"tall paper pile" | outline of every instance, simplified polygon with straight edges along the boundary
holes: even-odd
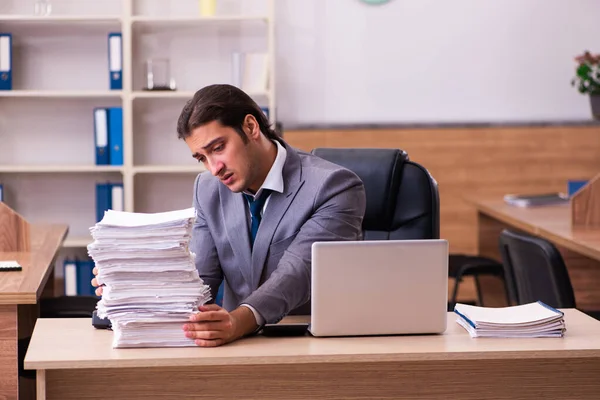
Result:
[[[138,347],[170,347],[195,346],[193,339],[186,338],[182,328],[192,314],[198,312],[198,307],[210,300],[210,289],[199,276],[194,263],[194,255],[188,248],[195,211],[191,208],[182,210],[151,214],[122,212],[110,210],[106,212],[102,220],[90,229],[94,242],[88,245],[88,253],[98,269],[97,282],[104,285],[102,297],[97,306],[98,317],[110,319],[114,333],[113,348]]]

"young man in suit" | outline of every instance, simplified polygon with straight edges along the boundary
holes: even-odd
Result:
[[[311,245],[317,241],[360,240],[366,202],[363,184],[354,173],[317,157],[291,148],[273,131],[260,107],[243,91],[231,85],[211,85],[199,90],[183,108],[177,124],[178,137],[186,142],[194,158],[204,165],[208,173],[199,174],[195,181],[193,201],[197,213],[189,249],[196,254],[196,263],[200,276],[210,287],[214,299],[221,283],[225,282],[223,307],[207,303],[183,328],[187,337],[195,339],[198,346],[219,346],[255,332],[265,323],[273,323],[309,301],[311,284]]]

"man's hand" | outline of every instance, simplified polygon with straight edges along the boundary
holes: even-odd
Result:
[[[97,280],[96,277],[94,277],[91,281],[92,286],[96,287],[96,288],[95,292],[97,296],[101,296],[102,294],[102,287],[99,285]],[[98,274],[98,270],[96,266],[95,268],[94,266],[93,271],[94,276],[95,276]]]
[[[254,331],[257,326],[253,313],[249,308],[242,306],[238,308],[230,313],[224,309],[214,304],[199,307],[200,312],[190,317],[190,323],[183,325],[186,337],[191,338],[195,340],[196,345],[203,347],[213,347],[222,345],[238,339]]]

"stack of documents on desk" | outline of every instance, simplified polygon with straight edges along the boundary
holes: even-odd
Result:
[[[539,301],[534,303],[502,308],[494,308],[480,307],[462,304],[456,304],[454,311],[457,315],[457,323],[467,330],[471,337],[497,337],[506,338],[545,337],[562,337],[565,331],[564,314],[563,313]]]
[[[106,212],[102,220],[90,229],[94,242],[88,245],[88,251],[98,269],[97,282],[104,285],[102,297],[97,306],[99,317],[110,319],[114,333],[113,347],[155,347],[194,346],[194,341],[185,337],[183,326],[188,320],[190,315],[198,312],[198,307],[210,300],[210,289],[199,277],[194,261],[194,255],[188,248],[195,211],[190,209],[154,214],[121,212],[110,210]]]
[[[522,195],[508,194],[504,196],[504,200],[507,204],[519,207],[530,207],[551,205],[568,204],[569,202],[569,196],[565,194],[561,193],[543,193],[545,194],[526,195]]]

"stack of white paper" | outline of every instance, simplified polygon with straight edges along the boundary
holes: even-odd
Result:
[[[467,330],[471,337],[500,337],[504,338],[519,337],[563,337],[565,329],[564,313],[539,301],[534,303],[509,307],[497,308],[480,307],[462,304],[456,304],[454,311],[457,315],[457,323]]]
[[[106,212],[102,220],[90,229],[94,242],[88,245],[88,251],[98,269],[97,282],[104,285],[102,297],[97,306],[99,317],[110,319],[114,333],[113,347],[153,347],[194,346],[194,341],[185,337],[183,326],[192,314],[198,312],[198,307],[210,300],[210,289],[199,277],[194,261],[194,255],[188,248],[195,211],[191,208],[170,212],[149,214],[122,212],[110,210]]]

